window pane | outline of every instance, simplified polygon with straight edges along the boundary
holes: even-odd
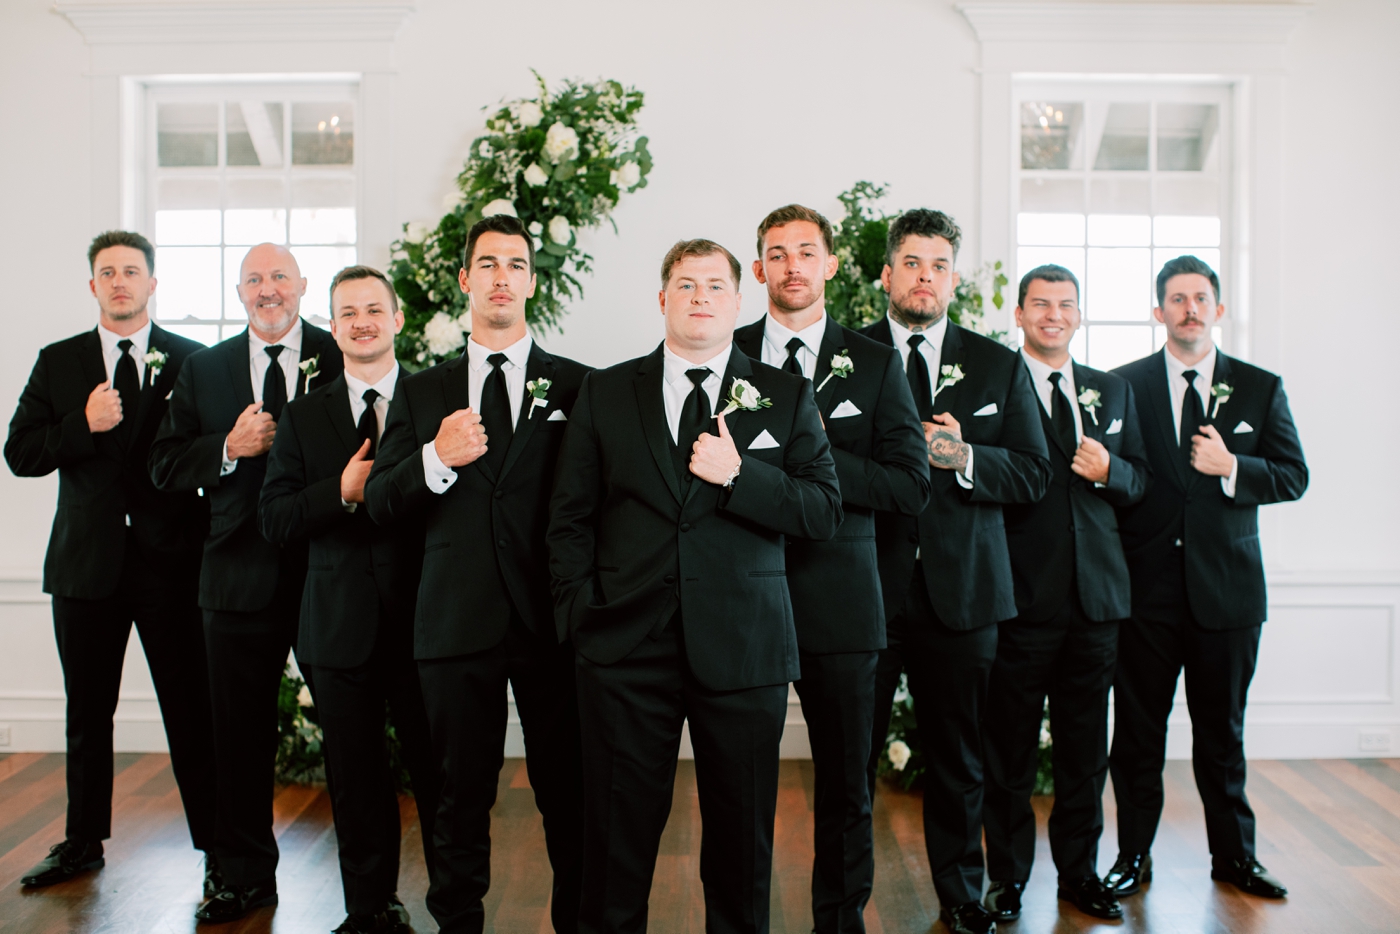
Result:
[[[1067,213],[1084,214],[1084,184],[1080,178],[1024,178],[1021,184],[1021,196],[1020,211],[1035,213]]]
[[[283,164],[283,145],[284,125],[282,104],[253,101],[228,101],[226,105],[226,125],[227,166],[279,166]]]
[[[284,244],[286,240],[286,211],[282,209],[243,209],[226,211],[224,221],[224,240],[226,244],[253,245],[265,242]]]
[[[218,178],[160,178],[157,188],[156,209],[165,210],[218,209],[221,205]]]
[[[188,317],[216,320],[220,318],[220,284],[219,251],[218,247],[158,247],[157,252],[158,288],[154,298],[158,318],[176,320]]]
[[[161,327],[170,332],[196,341],[208,347],[220,341],[220,329],[218,325],[199,325],[162,323]]]
[[[1150,279],[1150,250],[1143,248],[1091,248],[1088,252],[1088,273],[1086,287],[1085,316],[1098,320],[1149,320],[1152,306]]]
[[[1013,295],[1020,279],[1033,268],[1046,264],[1056,264],[1069,269],[1082,283],[1084,279],[1084,252],[1083,248],[1065,247],[1019,247],[1017,258],[1017,274],[1012,284]]]
[[[352,244],[356,242],[356,220],[354,208],[309,208],[305,209],[293,209],[291,213],[291,242],[296,243],[343,243]]]
[[[1219,247],[1221,240],[1221,223],[1219,217],[1201,216],[1167,216],[1159,215],[1153,219],[1153,243],[1158,246],[1206,246]]]
[[[1110,103],[1107,107],[1093,168],[1097,170],[1148,170],[1149,161],[1150,103]],[[1096,111],[1105,105],[1096,105]]]
[[[246,322],[248,316],[237,291],[237,286],[240,280],[242,259],[249,252],[246,247],[239,246],[234,248],[226,248],[223,252],[224,276],[224,319]]]
[[[218,104],[195,104],[171,103],[159,105],[157,111],[157,146],[158,166],[214,166],[218,164]]]
[[[292,108],[293,165],[348,165],[353,163],[353,105],[349,102],[316,102],[312,103],[293,103]]]
[[[1083,245],[1085,238],[1085,217],[1081,214],[1048,214],[1020,213],[1017,218],[1018,232],[1018,243],[1036,245]]]
[[[1097,214],[1151,214],[1153,210],[1152,197],[1152,181],[1147,178],[1116,175],[1095,175],[1090,182],[1090,212]]]
[[[1021,106],[1021,166],[1025,169],[1068,169],[1082,166],[1082,161],[1075,158],[1082,129],[1082,103],[1024,102]]]
[[[1088,365],[1103,370],[1108,370],[1148,355],[1152,352],[1152,328],[1145,326],[1115,325],[1094,325],[1088,329]]]
[[[218,245],[220,241],[220,212],[216,210],[157,210],[155,216],[155,242],[159,245]]]
[[[1151,242],[1151,218],[1145,215],[1089,215],[1088,220],[1088,241],[1091,246],[1149,246]]]
[[[1175,176],[1157,176],[1156,181],[1156,195],[1153,212],[1161,215],[1172,215],[1219,216],[1223,212],[1219,183],[1214,177],[1205,175],[1179,175]]]
[[[240,209],[267,208],[284,208],[286,204],[286,186],[281,178],[245,178],[229,178],[227,185],[227,208]]]
[[[1213,104],[1175,104],[1163,103],[1158,105],[1157,122],[1157,139],[1158,169],[1164,171],[1200,171],[1208,166],[1214,168],[1213,159],[1218,126],[1218,107]]]
[[[347,266],[354,265],[356,261],[356,251],[354,247],[335,247],[293,246],[292,251],[308,284],[306,293],[301,300],[300,310],[304,317],[317,316],[329,321],[329,285],[335,274]]]

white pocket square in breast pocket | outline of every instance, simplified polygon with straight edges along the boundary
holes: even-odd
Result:
[[[748,447],[749,450],[759,450],[777,448],[780,446],[770,433],[765,429],[752,441]]]
[[[1123,427],[1123,422],[1121,418],[1114,418],[1104,434],[1116,434],[1121,432]]]
[[[1235,434],[1246,433],[1250,433],[1254,431],[1253,427],[1244,421],[1240,421],[1232,432]]]
[[[844,400],[831,412],[830,417],[834,419],[854,416],[862,414],[860,409],[849,400]]]
[[[546,420],[549,421],[566,421],[567,417],[565,413],[562,409],[557,409],[550,414]]]
[[[169,401],[173,395],[173,388],[167,395],[165,398],[166,401]]]
[[[998,407],[996,403],[990,403],[972,413],[975,416],[988,416],[996,414],[998,410]]]

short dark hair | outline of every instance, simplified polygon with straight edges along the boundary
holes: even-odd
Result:
[[[155,249],[148,239],[136,232],[117,230],[110,230],[99,234],[91,243],[88,250],[88,259],[90,271],[94,268],[95,260],[99,253],[111,247],[122,246],[138,249],[145,255],[149,274],[155,274]]]
[[[1177,257],[1167,262],[1157,276],[1156,287],[1158,306],[1162,307],[1165,302],[1166,286],[1170,279],[1177,275],[1200,274],[1209,280],[1217,305],[1220,301],[1220,287],[1218,275],[1209,265],[1195,256],[1190,254]]]
[[[907,237],[915,235],[930,238],[941,237],[950,243],[955,262],[961,241],[961,230],[953,219],[943,212],[924,208],[919,208],[904,212],[890,224],[887,239],[886,263],[892,266],[896,252]]]
[[[344,282],[365,279],[376,279],[382,282],[388,291],[392,311],[397,313],[399,309],[397,296],[392,284],[385,274],[378,270],[367,265],[355,265],[344,268],[335,274],[331,282],[329,292],[331,317],[335,315],[334,294],[337,287]]]
[[[482,218],[470,228],[464,248],[462,263],[462,268],[469,269],[473,258],[475,245],[481,236],[488,232],[495,232],[510,236],[519,236],[525,241],[531,274],[535,272],[535,250],[533,237],[519,218],[511,215],[499,214]]]
[[[760,224],[757,231],[757,253],[761,260],[764,253],[764,239],[768,231],[774,228],[797,222],[810,222],[819,228],[827,254],[834,254],[834,232],[831,224],[827,218],[817,211],[798,204],[790,204],[772,211]]]
[[[1054,264],[1044,264],[1029,271],[1022,278],[1019,285],[1018,302],[1018,307],[1023,307],[1030,283],[1037,280],[1049,282],[1072,282],[1075,288],[1077,302],[1081,296],[1079,283],[1076,276],[1068,269],[1062,266]]]
[[[742,272],[740,264],[733,254],[721,245],[708,239],[681,240],[671,247],[665,255],[661,269],[661,281],[663,289],[667,286],[672,269],[681,260],[690,257],[703,257],[721,253],[727,258],[736,288],[737,289],[740,283]]]

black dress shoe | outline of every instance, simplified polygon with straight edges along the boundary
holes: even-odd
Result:
[[[406,908],[397,895],[392,895],[389,900],[385,910],[391,917],[395,918],[407,928],[410,923],[410,916]]]
[[[996,927],[996,920],[979,901],[972,901],[941,910],[940,919],[952,934],[994,934]]]
[[[83,872],[100,868],[105,864],[103,845],[100,841],[86,841],[74,839],[67,839],[51,848],[48,856],[37,864],[21,879],[22,886],[43,887],[67,881]]]
[[[1215,864],[1211,872],[1211,878],[1231,884],[1247,894],[1263,898],[1280,899],[1287,896],[1288,890],[1276,879],[1254,858],[1248,857]]]
[[[1115,863],[1103,880],[1104,885],[1120,898],[1137,894],[1143,884],[1150,882],[1152,877],[1152,861],[1149,853],[1131,854],[1120,853]]]
[[[1088,915],[1105,920],[1119,920],[1123,917],[1122,907],[1113,890],[1095,876],[1088,876],[1071,883],[1060,883],[1058,891],[1058,898],[1071,903],[1080,911]]]
[[[223,923],[241,919],[256,909],[278,904],[275,880],[268,880],[262,883],[250,886],[226,886],[194,913],[196,921],[207,923]]]
[[[405,925],[401,924],[396,916],[383,911],[373,913],[351,912],[340,926],[333,930],[332,934],[398,934],[409,929]]]
[[[996,921],[1005,922],[1016,920],[1021,913],[1022,897],[1026,884],[1025,882],[997,882],[993,881],[982,903],[987,911]]]
[[[203,884],[203,896],[206,900],[214,897],[224,886],[223,876],[216,856],[213,852],[205,851],[205,870]]]

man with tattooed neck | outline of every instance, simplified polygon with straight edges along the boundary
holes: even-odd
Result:
[[[1017,354],[997,342],[948,321],[947,311],[960,278],[954,269],[962,232],[948,214],[919,208],[903,214],[890,225],[882,282],[890,302],[887,316],[863,332],[899,350],[925,435],[933,483],[929,505],[918,518],[883,512],[877,515],[877,549],[886,607],[888,648],[881,651],[877,672],[875,725],[869,774],[871,787],[885,742],[893,696],[903,671],[919,714],[921,750],[927,763],[923,810],[926,847],[943,921],[954,934],[990,934],[996,923],[980,902],[984,872],[982,837],[983,770],[980,727],[990,670],[996,653],[999,622],[1016,616],[1012,570],[1003,526],[1002,505],[1037,502],[1048,488],[1052,470],[1035,393],[1026,367]]]

